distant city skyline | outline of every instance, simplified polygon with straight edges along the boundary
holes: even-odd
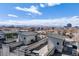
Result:
[[[79,10],[78,6],[79,8],[79,3],[0,3],[0,25],[38,25],[53,26],[63,26],[67,24],[68,23],[70,23],[74,26],[79,26]]]

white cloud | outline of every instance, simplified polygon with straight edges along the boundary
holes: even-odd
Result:
[[[12,14],[8,14],[9,17],[16,17],[17,18],[19,16]]]
[[[53,6],[60,5],[60,3],[48,3],[48,6]]]
[[[33,6],[29,7],[31,8],[26,8],[16,7],[17,10],[19,10],[32,13],[35,14],[42,15],[42,14],[38,9],[37,7]]]
[[[71,17],[67,17],[54,19],[43,19],[39,20],[41,19],[28,20],[9,20],[2,22],[4,21],[0,21],[0,24],[4,24],[13,25],[38,25],[51,26],[64,26],[68,24],[66,23],[70,23],[74,26],[78,25],[79,27],[79,16],[75,16]]]
[[[40,7],[45,7],[45,5],[41,3],[40,2]]]
[[[29,13],[27,14],[30,16],[33,14]]]
[[[49,7],[59,5],[62,3],[40,3],[40,7]]]

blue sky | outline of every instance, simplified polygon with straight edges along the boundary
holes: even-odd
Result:
[[[53,22],[49,25],[52,25],[52,23],[55,23],[55,25],[63,24],[64,26],[66,24],[65,21],[68,23],[69,22],[76,26],[77,25],[79,25],[77,22],[73,23],[73,21],[78,21],[79,11],[79,3],[0,3],[0,23],[3,24],[8,24],[7,21],[9,21],[9,24],[17,24],[15,23],[20,24],[26,24],[24,25],[28,24],[32,24],[32,25],[35,24],[36,26],[37,23],[41,24],[45,23],[43,24],[48,24],[52,21]],[[33,20],[33,24],[32,23]],[[2,22],[3,21],[5,22]],[[59,22],[60,21],[62,22]]]

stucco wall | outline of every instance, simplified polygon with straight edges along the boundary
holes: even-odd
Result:
[[[61,39],[50,38],[49,36],[48,41],[48,49],[52,49],[55,48],[60,52],[62,52],[63,46],[63,40]],[[59,43],[59,45],[56,44]]]

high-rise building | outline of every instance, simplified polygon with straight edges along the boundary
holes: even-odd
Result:
[[[68,22],[67,27],[72,27],[72,25],[73,24],[69,23]]]

